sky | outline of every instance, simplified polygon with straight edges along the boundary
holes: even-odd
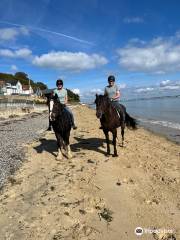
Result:
[[[116,82],[121,91],[122,97],[129,98],[143,96],[151,96],[167,94],[176,94],[180,93],[180,19],[179,15],[180,3],[178,0],[153,0],[149,1],[143,0],[58,0],[0,0],[0,72],[14,73],[18,71],[26,72],[31,79],[44,82],[49,88],[53,88],[57,79],[60,78],[64,80],[64,85],[76,93],[80,94],[81,98],[88,98],[92,96],[96,93],[103,93],[103,89],[107,84],[107,76],[113,74],[116,78]]]

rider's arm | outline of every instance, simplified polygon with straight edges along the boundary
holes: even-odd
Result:
[[[119,99],[120,97],[120,93],[119,89],[116,93],[116,94],[113,98],[113,100]]]
[[[116,93],[113,97],[112,99],[115,100],[120,98],[120,94],[121,95],[119,90],[117,86],[116,88]]]
[[[68,100],[67,91],[66,89],[65,101],[65,106],[68,102]]]
[[[108,96],[106,95],[108,95],[105,87],[104,91],[104,95]]]

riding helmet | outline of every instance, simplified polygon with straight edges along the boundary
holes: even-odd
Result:
[[[115,77],[112,75],[111,74],[108,78],[108,82],[112,81],[115,82]]]
[[[63,80],[59,79],[56,81],[56,86],[61,85],[63,86]]]

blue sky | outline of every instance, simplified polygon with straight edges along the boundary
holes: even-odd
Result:
[[[29,77],[36,81],[42,81],[50,87],[55,87],[55,82],[57,78],[63,78],[66,87],[74,90],[84,96],[92,95],[96,92],[101,92],[106,84],[108,75],[113,73],[116,77],[118,86],[121,88],[122,95],[126,96],[126,92],[130,95],[153,95],[165,92],[180,93],[180,19],[179,15],[180,3],[178,0],[149,1],[137,0],[75,0],[40,0],[36,1],[32,0],[0,0],[0,71],[13,73],[17,71],[23,71],[28,73]]]

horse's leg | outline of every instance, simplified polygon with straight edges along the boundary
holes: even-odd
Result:
[[[67,155],[68,159],[71,159],[73,157],[71,151],[70,145],[67,145]]]
[[[57,141],[58,153],[56,158],[57,160],[61,160],[63,157],[61,150],[61,138],[59,134],[57,133],[55,133]]]
[[[108,131],[103,129],[106,139],[107,147],[107,155],[110,155],[110,149],[109,140],[109,136]]]
[[[66,133],[65,132],[64,140],[67,154],[67,158],[70,159],[73,157],[71,151],[70,144],[69,143],[70,131]]]
[[[121,129],[122,143],[122,148],[124,145],[124,131],[125,127],[125,123],[124,121],[121,125]]]
[[[56,158],[58,160],[62,160],[63,158],[62,151],[61,153],[61,148],[59,146],[58,150],[58,154]]]
[[[114,129],[112,132],[113,136],[113,143],[114,149],[114,153],[113,157],[117,157],[118,156],[116,146],[117,130],[118,129]]]

